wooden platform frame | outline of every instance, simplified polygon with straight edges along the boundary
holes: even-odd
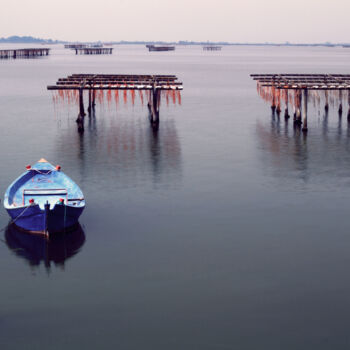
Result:
[[[84,117],[85,115],[83,96],[84,91],[88,91],[88,95],[89,101],[88,110],[89,114],[95,107],[96,90],[143,90],[148,91],[148,107],[150,115],[150,120],[153,126],[159,124],[159,111],[161,91],[166,90],[183,90],[183,84],[177,80],[178,78],[174,75],[141,75],[119,74],[73,74],[65,78],[59,78],[55,85],[46,86],[48,90],[79,90],[79,113],[77,121],[79,126],[83,128]]]
[[[328,95],[330,91],[339,91],[340,98],[338,111],[340,116],[343,110],[342,101],[343,93],[347,92],[349,105],[348,115],[348,119],[350,119],[350,74],[251,74],[250,76],[262,87],[269,87],[273,89],[292,90],[296,90],[296,95],[299,101],[298,105],[303,107],[303,111],[304,117],[302,122],[302,113],[300,108],[296,112],[294,119],[294,123],[298,125],[303,125],[302,130],[306,132],[308,130],[307,123],[307,114],[308,92],[314,90],[319,90],[324,91],[325,97],[325,111],[327,112],[329,108]],[[280,113],[279,102],[273,98],[271,106],[272,112],[279,114]],[[289,118],[288,109],[288,100],[287,102],[285,113],[285,117]]]

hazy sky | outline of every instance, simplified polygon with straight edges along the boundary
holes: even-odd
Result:
[[[85,41],[106,40],[153,40],[176,41],[180,40],[246,42],[327,42],[350,42],[350,0],[293,0],[289,1],[277,0],[110,0],[1,0],[2,8],[0,15],[0,38],[12,35],[30,35],[38,37],[73,41],[78,40]]]

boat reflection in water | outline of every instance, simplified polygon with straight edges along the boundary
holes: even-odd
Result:
[[[51,235],[49,239],[45,238],[45,236],[32,234],[21,230],[13,224],[9,224],[5,233],[5,240],[8,247],[11,250],[18,256],[26,260],[31,267],[39,267],[43,263],[48,270],[50,270],[52,263],[56,266],[63,268],[66,260],[74,256],[79,252],[85,241],[85,235],[80,223],[73,229],[68,232]]]

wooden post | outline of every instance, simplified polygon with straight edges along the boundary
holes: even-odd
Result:
[[[325,90],[325,111],[327,112],[329,108],[328,97],[328,90]]]
[[[271,108],[273,115],[276,109],[275,98],[275,89],[274,84],[271,89],[272,93],[272,103]]]
[[[83,118],[86,115],[84,109],[83,94],[83,90],[84,92],[83,88],[80,88],[79,91],[79,113]]]
[[[342,90],[339,90],[339,107],[338,111],[339,117],[341,117],[343,108],[342,105]]]
[[[95,109],[96,101],[95,103],[96,95],[96,90],[94,90],[96,89],[92,90],[92,108]]]
[[[281,89],[277,89],[278,93],[277,94],[277,105],[276,112],[278,116],[278,118],[281,112]]]
[[[297,102],[296,111],[296,118],[294,122],[294,124],[299,125],[303,124],[302,123],[301,107],[302,105],[302,94],[300,89],[299,89],[296,91],[297,95],[297,99],[296,97]]]
[[[83,88],[80,88],[79,91],[79,112],[78,117],[76,121],[78,125],[78,132],[84,132],[84,115],[85,117],[83,98]]]
[[[285,97],[286,95],[285,100],[285,111],[284,116],[286,120],[290,118],[288,110],[289,96],[289,90],[287,89],[288,90],[284,90],[285,95],[286,93]]]
[[[306,89],[305,88],[303,92],[304,94],[304,106],[303,111],[304,117],[302,130],[303,132],[307,132],[308,131],[307,120],[307,113],[308,95],[308,90]]]
[[[160,94],[160,90],[156,89],[155,84],[154,82],[153,85],[153,89],[149,91],[149,98],[148,107],[150,115],[150,120],[153,126],[154,125],[159,123],[159,112]]]
[[[92,105],[92,90],[89,89],[88,92],[88,99],[89,97],[88,104],[88,111],[89,115],[91,113]]]
[[[153,91],[153,95],[154,95],[153,99],[155,115],[154,121],[155,123],[159,123],[159,114],[160,96],[160,90],[154,88]]]
[[[156,89],[155,84],[154,82],[153,84],[153,88],[151,92],[151,102],[150,100],[151,106],[151,120],[152,124],[156,124],[159,123],[159,99],[160,95],[158,89]]]

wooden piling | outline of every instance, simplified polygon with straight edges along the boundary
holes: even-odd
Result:
[[[325,90],[325,111],[327,112],[329,109],[328,93],[328,90]]]
[[[308,131],[307,120],[307,111],[308,97],[308,93],[307,89],[304,89],[303,92],[304,96],[303,101],[303,117],[304,115],[303,121],[303,125],[302,130],[303,132],[307,132]]]
[[[271,89],[272,93],[272,103],[271,107],[272,113],[274,113],[276,109],[275,94],[275,89],[274,84]]]
[[[89,115],[90,115],[92,108],[92,90],[88,90],[88,111]]]
[[[83,117],[86,115],[84,109],[83,94],[83,90],[84,92],[83,88],[80,88],[79,91],[79,114],[82,118]]]
[[[150,114],[150,118],[151,124],[158,124],[159,122],[159,111],[160,95],[160,91],[157,89],[155,84],[153,84],[153,88],[149,93],[149,101],[148,106]]]
[[[96,104],[95,99],[96,101],[96,90],[92,90],[92,108],[95,109]]]
[[[84,132],[84,116],[85,116],[83,100],[83,88],[80,88],[79,91],[79,113],[76,121],[78,125],[78,132]]]
[[[290,118],[288,109],[289,99],[289,90],[286,90],[285,93],[286,94],[285,97],[285,111],[284,116],[286,120]]]
[[[340,117],[342,114],[343,109],[342,104],[342,90],[339,90],[339,104],[338,113]]]
[[[296,90],[296,92],[297,96],[296,97],[297,102],[296,111],[296,117],[294,123],[294,124],[299,125],[303,124],[302,123],[302,116],[301,112],[302,100],[302,94],[300,89]]]
[[[281,112],[281,91],[280,89],[276,90],[278,91],[277,96],[277,103],[276,112],[278,116],[278,118]]]

